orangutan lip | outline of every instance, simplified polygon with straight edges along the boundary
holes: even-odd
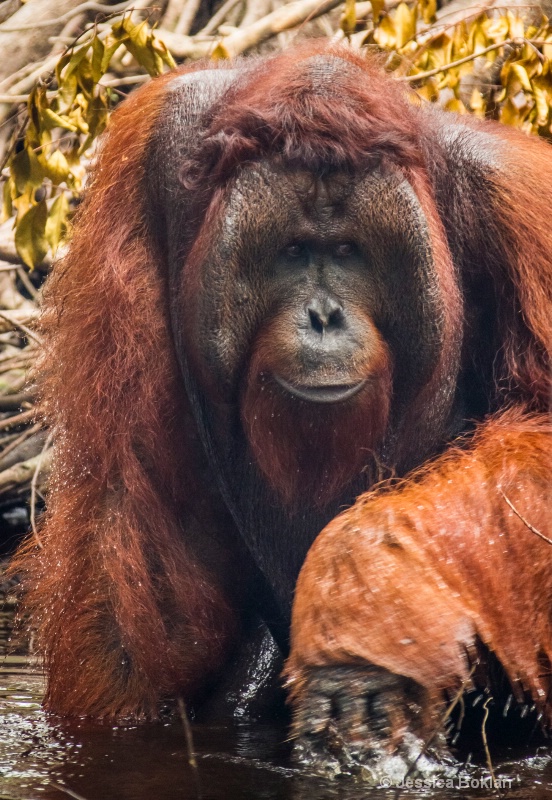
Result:
[[[278,375],[274,374],[274,378],[280,386],[292,395],[307,402],[328,404],[342,402],[352,397],[356,394],[366,385],[367,381],[363,380],[356,384],[316,385],[311,386],[290,384]]]

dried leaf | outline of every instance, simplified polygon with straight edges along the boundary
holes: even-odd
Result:
[[[146,20],[137,25],[133,23],[129,17],[125,17],[113,26],[114,34],[123,38],[126,47],[140,65],[153,77],[162,73],[163,69],[163,62],[160,54],[153,45],[153,36]]]
[[[397,48],[400,49],[416,35],[416,27],[417,11],[416,6],[411,10],[406,3],[402,2],[397,8],[394,17],[394,22],[397,39]]]
[[[55,150],[48,160],[45,163],[45,169],[46,177],[50,178],[53,184],[56,186],[65,181],[66,181],[69,173],[69,166],[65,157],[60,150]]]
[[[392,49],[396,48],[397,42],[397,36],[394,22],[390,15],[386,14],[382,18],[374,34],[374,39],[381,48],[386,49]]]
[[[419,0],[419,5],[423,21],[427,24],[434,22],[437,9],[437,0]]]
[[[50,208],[45,227],[45,237],[51,248],[54,255],[60,243],[65,237],[67,230],[68,224],[69,204],[65,193],[63,191],[56,199]]]
[[[344,11],[341,17],[340,24],[341,29],[347,34],[350,34],[354,32],[356,28],[357,17],[356,12],[356,0],[345,0],[345,4]]]
[[[377,24],[385,7],[385,0],[370,0],[372,8],[372,12],[374,25],[378,25]]]
[[[97,36],[95,36],[92,45],[91,70],[92,79],[96,85],[103,76],[102,65],[105,54],[105,47],[101,39]]]
[[[33,268],[42,262],[48,250],[48,243],[45,236],[45,230],[48,212],[46,201],[42,200],[32,207],[17,221],[15,232],[15,244],[17,252],[26,265]]]
[[[3,198],[2,209],[0,217],[0,222],[2,223],[8,220],[13,214],[13,206],[12,201],[15,188],[13,179],[11,176],[6,180],[4,181],[3,190]]]

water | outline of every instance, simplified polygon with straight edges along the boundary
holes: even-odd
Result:
[[[180,720],[137,726],[113,726],[94,724],[82,720],[69,722],[46,715],[41,706],[43,679],[24,654],[7,658],[0,670],[0,800],[61,800],[64,796],[89,800],[264,800],[387,800],[396,797],[396,789],[379,788],[351,779],[322,780],[305,774],[290,763],[286,728],[282,725],[243,724],[236,726],[192,725],[192,731],[197,760],[197,773],[189,766],[184,730]],[[449,787],[406,788],[399,793],[402,800],[421,796],[438,800],[453,798],[468,800],[500,796],[514,800],[552,800],[552,748],[540,747],[537,752],[493,752],[494,769],[504,785],[500,794],[487,787],[485,769],[455,778]],[[5,637],[11,627],[13,609],[11,605],[0,618],[0,635]]]

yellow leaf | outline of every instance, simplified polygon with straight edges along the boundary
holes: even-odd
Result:
[[[416,6],[411,10],[403,1],[397,8],[394,17],[395,28],[397,37],[397,48],[401,48],[416,35]]]
[[[500,113],[500,121],[508,125],[519,128],[522,118],[519,110],[508,98],[501,108]]]
[[[511,79],[513,83],[513,77],[517,78],[523,89],[530,92],[532,87],[525,68],[517,63],[511,65],[509,77],[509,82]]]
[[[77,71],[80,66],[82,61],[86,58],[90,46],[88,42],[73,49],[68,60],[64,66],[61,77],[63,81],[73,73]]]
[[[356,13],[356,4],[355,0],[345,0],[345,6],[344,11],[341,17],[340,24],[341,29],[347,34],[351,34],[355,31],[357,18]]]
[[[509,21],[508,17],[503,15],[497,18],[486,19],[482,24],[481,27],[488,39],[492,42],[501,42],[508,38],[509,30]]]
[[[373,22],[375,27],[376,26],[385,7],[385,0],[370,0],[372,8]]]
[[[155,31],[152,31],[152,46],[154,50],[158,54],[162,61],[164,63],[171,69],[176,68],[176,63],[173,58],[165,43],[155,35]]]
[[[15,188],[13,179],[11,176],[4,182],[3,189],[3,198],[2,209],[0,217],[0,222],[2,223],[8,220],[13,214],[13,206],[12,201]]]
[[[35,193],[33,189],[28,189],[27,191],[13,199],[12,204],[16,211],[16,216],[19,220],[30,208],[34,206],[34,197]]]
[[[485,18],[480,17],[471,27],[469,30],[468,39],[468,48],[471,53],[478,52],[488,46],[489,42],[489,39],[486,33],[485,26],[489,21]]]
[[[45,128],[50,129],[58,127],[68,130],[75,133],[78,129],[67,117],[63,117],[57,114],[50,108],[46,108],[41,111],[40,118],[42,124]]]
[[[382,49],[396,49],[397,43],[397,35],[394,22],[390,16],[391,15],[384,15],[381,19],[374,33],[374,40]]]
[[[537,86],[534,86],[533,91],[537,112],[536,124],[540,127],[544,127],[548,121],[550,109],[549,100],[547,93]]]
[[[461,114],[467,113],[466,108],[462,101],[457,98],[453,98],[447,102],[444,106],[446,110],[455,112]]]
[[[133,23],[129,17],[125,17],[119,22],[113,25],[113,30],[116,36],[121,36],[125,34],[124,43],[127,49],[141,66],[143,66],[151,76],[156,76],[162,73],[162,60],[159,53],[153,45],[153,39],[151,31],[146,20],[137,25]]]
[[[473,112],[477,117],[484,118],[485,114],[486,106],[483,96],[479,89],[475,88],[472,93],[470,100],[470,107]]]
[[[48,243],[45,236],[45,229],[47,218],[47,205],[45,200],[41,200],[38,204],[32,206],[21,218],[17,220],[15,232],[15,244],[18,254],[27,266],[33,268],[42,262],[48,250]]]
[[[105,40],[103,55],[99,69],[102,75],[106,73],[109,67],[111,60],[118,49],[122,46],[123,42],[126,38],[126,34],[123,31],[121,36],[110,36]]]
[[[223,41],[219,41],[211,52],[210,58],[215,61],[229,59],[230,55],[228,51],[224,45]]]
[[[62,113],[67,111],[70,109],[78,91],[78,81],[75,74],[71,73],[58,81],[58,90],[56,98],[57,102],[57,110]]]
[[[27,147],[18,153],[11,159],[10,166],[10,173],[13,179],[16,190],[18,194],[23,194],[28,190],[32,190],[41,185],[45,174],[43,168],[34,152],[31,148]]]
[[[45,167],[47,177],[51,180],[54,185],[58,185],[67,179],[69,171],[69,166],[65,157],[60,150],[56,150],[46,162]]]
[[[45,227],[45,237],[51,248],[54,255],[60,243],[66,235],[68,224],[69,204],[65,193],[63,192],[56,198],[49,211]]]
[[[437,8],[437,0],[419,0],[419,5],[421,10],[422,16],[423,21],[427,24],[432,23],[435,19]]]
[[[92,42],[91,72],[93,81],[96,85],[103,76],[102,65],[105,51],[105,47],[101,39],[96,35]]]
[[[436,78],[431,78],[425,82],[425,84],[417,89],[417,95],[429,102],[436,102],[439,98],[439,93],[435,79]]]
[[[524,38],[525,34],[525,28],[523,20],[518,14],[514,14],[509,8],[507,12],[507,17],[509,25],[509,30],[510,38],[515,39],[520,39]]]
[[[12,157],[9,165],[10,167],[10,174],[15,186],[16,192],[21,195],[24,191],[30,176],[30,166],[29,157],[27,149],[23,149]]]

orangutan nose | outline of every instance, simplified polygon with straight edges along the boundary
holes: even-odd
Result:
[[[309,319],[311,329],[316,332],[322,335],[327,332],[338,330],[343,327],[344,320],[343,307],[339,301],[333,297],[328,295],[320,297],[316,297],[309,301],[306,307]]]

